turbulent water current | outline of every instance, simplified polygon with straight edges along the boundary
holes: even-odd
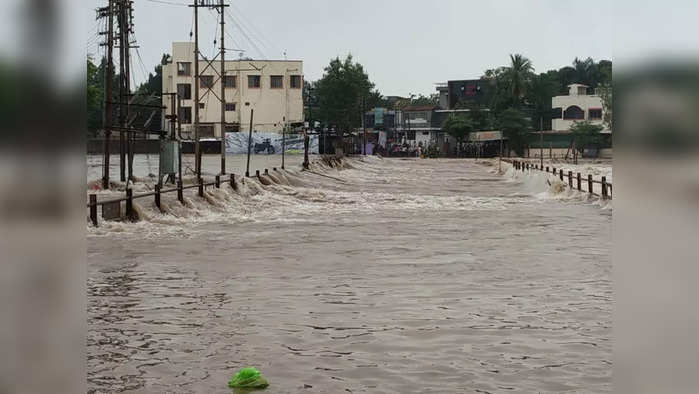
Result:
[[[88,386],[93,393],[230,393],[227,383],[239,367],[257,366],[271,384],[265,393],[496,393],[611,392],[611,204],[566,189],[546,174],[522,174],[503,163],[503,174],[497,174],[497,162],[448,159],[384,159],[369,156],[330,163],[315,159],[310,171],[301,171],[297,157],[285,169],[259,179],[238,179],[236,191],[228,185],[207,188],[204,198],[196,196],[196,188],[187,190],[183,206],[172,193],[162,195],[162,214],[151,198],[137,199],[138,222],[100,221],[98,228],[88,224],[88,327],[87,350]],[[133,188],[143,191],[149,188],[137,182]],[[107,198],[111,192],[100,191],[99,198]]]

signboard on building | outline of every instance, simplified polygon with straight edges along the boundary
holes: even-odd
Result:
[[[477,142],[494,141],[502,139],[502,131],[481,131],[479,132],[474,132],[469,134],[469,142]]]
[[[374,110],[375,114],[375,118],[374,123],[375,127],[378,126],[383,126],[384,122],[384,109],[382,108],[375,108]]]

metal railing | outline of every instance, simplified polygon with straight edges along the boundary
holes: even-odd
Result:
[[[104,205],[120,204],[125,201],[126,205],[125,215],[127,220],[132,220],[135,216],[135,212],[133,208],[133,200],[149,197],[154,197],[155,206],[162,211],[161,204],[161,195],[167,193],[177,192],[177,198],[180,203],[184,205],[184,190],[198,188],[198,195],[203,198],[205,188],[213,186],[216,188],[220,188],[222,184],[221,176],[216,174],[214,182],[204,182],[203,178],[199,178],[197,183],[190,185],[184,186],[181,180],[177,182],[176,188],[162,190],[160,185],[156,184],[152,192],[137,194],[133,194],[133,189],[126,189],[124,197],[106,199],[98,201],[96,194],[90,194],[87,206],[89,213],[90,220],[96,228],[98,225],[98,206],[102,207],[103,218],[104,216]],[[237,190],[236,178],[236,174],[231,174],[228,183],[233,190]],[[261,175],[259,169],[254,176],[259,179]],[[268,169],[265,169],[263,175],[269,175]],[[275,166],[272,171],[278,171]]]
[[[502,159],[502,160],[511,164],[516,171],[533,171],[535,170],[542,171],[553,174],[554,176],[558,175],[560,180],[564,182],[567,178],[569,189],[574,190],[583,191],[583,182],[587,182],[587,191],[589,194],[599,196],[603,199],[612,199],[612,183],[606,181],[606,176],[602,176],[600,180],[595,180],[590,173],[584,179],[581,174],[582,173],[577,172],[574,177],[573,171],[569,171],[565,175],[563,169],[556,169],[555,167],[543,166],[539,164],[532,164],[528,162],[515,160]],[[601,195],[594,192],[593,189],[593,184],[601,184]]]

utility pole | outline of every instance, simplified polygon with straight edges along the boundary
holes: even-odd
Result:
[[[119,48],[119,65],[120,69],[119,78],[119,94],[118,105],[119,125],[122,129],[119,131],[120,173],[120,178],[121,182],[126,182],[126,142],[123,130],[126,126],[126,121],[122,103],[126,98],[126,94],[124,82],[125,67],[124,54],[125,47],[124,42],[124,27],[123,0],[118,0],[118,13],[119,39],[120,43]]]
[[[221,173],[222,175],[226,173],[225,155],[226,153],[225,122],[226,107],[225,92],[225,56],[224,33],[224,11],[225,9],[224,0],[220,0],[220,31],[221,29],[220,40],[221,74],[220,72],[221,86],[220,92],[221,98],[221,152]]]
[[[201,154],[199,136],[199,99],[200,101],[199,92],[199,58],[198,35],[198,11],[199,5],[197,4],[197,0],[194,0],[194,48],[194,121],[195,143],[195,170],[197,178],[197,182],[201,177]]]
[[[107,48],[106,92],[105,101],[104,132],[104,148],[103,171],[102,185],[104,189],[109,189],[110,185],[109,173],[110,169],[110,146],[112,119],[112,85],[114,72],[113,67],[113,0],[108,0],[108,4],[106,10],[102,9],[98,11],[98,18],[105,17],[105,12],[108,19],[107,40],[106,44]]]
[[[225,71],[224,21],[224,16],[225,7],[224,0],[194,0],[193,4],[188,7],[194,7],[194,114],[195,150],[195,168],[197,179],[201,179],[201,165],[200,127],[199,111],[200,101],[200,92],[199,57],[200,53],[199,48],[198,25],[198,8],[213,8],[220,9],[221,21],[221,45],[220,49],[221,63],[221,69],[219,75],[221,86],[221,97],[219,98],[221,102],[221,174],[225,173],[225,83],[224,79]],[[211,67],[215,70],[212,64],[214,62],[204,58],[208,64],[205,70]],[[207,87],[208,91],[213,92],[213,85]]]
[[[133,132],[124,134],[129,126],[130,98],[130,52],[131,12],[131,0],[119,0],[119,8],[118,23],[119,27],[120,71],[119,115],[120,131],[120,172],[122,182],[133,179],[133,142],[134,136]],[[128,151],[128,178],[126,175],[126,159]]]
[[[367,131],[365,121],[365,110],[366,112],[365,105],[366,105],[365,101],[365,97],[362,97],[362,108],[361,115],[363,131],[363,153],[366,157],[367,133]]]
[[[543,117],[540,117],[540,168],[543,168]]]

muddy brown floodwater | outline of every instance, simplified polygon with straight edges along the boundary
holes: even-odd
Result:
[[[526,177],[494,174],[493,167],[469,160],[370,159],[348,159],[344,169],[315,164],[313,173],[292,170],[276,175],[276,182],[265,187],[250,179],[235,192],[229,188],[208,191],[206,201],[188,193],[186,207],[180,207],[173,196],[162,196],[170,214],[157,214],[151,200],[139,202],[139,223],[104,223],[88,230],[88,379],[90,392],[169,393],[230,393],[226,382],[243,366],[257,366],[271,383],[266,393],[460,393],[611,392],[611,211],[583,198],[558,198],[548,190],[536,190]]]

